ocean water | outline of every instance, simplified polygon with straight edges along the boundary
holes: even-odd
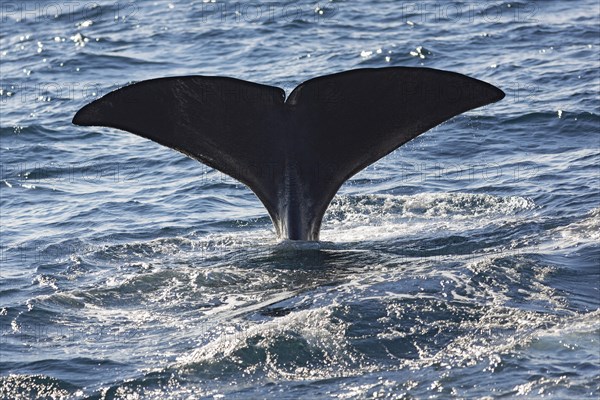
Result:
[[[572,2],[433,2],[374,1],[218,2],[157,0],[145,2],[1,2],[0,155],[1,159],[0,398],[70,398],[342,399],[387,398],[397,399],[594,398],[600,397],[600,75],[600,6],[596,0]],[[73,113],[93,99],[128,83],[156,77],[197,74],[228,76],[292,89],[303,80],[356,67],[422,66],[455,71],[495,84],[508,94],[501,102],[461,115],[431,130],[353,177],[341,189],[325,215],[320,244],[278,243],[267,213],[248,187],[159,144],[113,129],[72,126]]]

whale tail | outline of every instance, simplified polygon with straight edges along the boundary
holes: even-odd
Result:
[[[242,182],[254,192],[269,212],[279,238],[295,240],[318,240],[322,218],[331,200],[342,184],[353,175],[417,136],[458,114],[503,99],[504,92],[487,83],[456,73],[425,68],[392,67],[377,69],[359,69],[311,79],[297,86],[286,99],[283,89],[225,77],[185,76],[142,81],[111,92],[80,109],[72,120],[76,125],[113,127],[133,133],[179,151]]]

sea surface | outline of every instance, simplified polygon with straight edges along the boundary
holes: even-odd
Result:
[[[0,32],[0,155],[1,159],[0,398],[132,399],[151,398],[262,399],[501,399],[597,399],[600,395],[600,4],[595,0],[564,2],[302,1],[288,2],[156,1],[138,2],[2,1]],[[159,77],[196,74],[227,76],[283,87],[288,93],[303,80],[359,67],[422,66],[459,72],[491,83],[507,92],[503,101],[463,114],[429,131],[351,178],[336,195],[324,218],[320,244],[278,242],[266,211],[248,187],[177,152],[119,130],[71,125],[73,114],[91,100],[132,82]]]

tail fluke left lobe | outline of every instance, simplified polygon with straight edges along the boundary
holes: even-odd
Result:
[[[277,150],[283,146],[283,138],[277,134],[282,130],[278,123],[282,121],[285,94],[282,89],[224,77],[187,76],[149,80],[130,85],[109,93],[82,108],[73,119],[74,124],[112,127],[130,132],[181,152],[234,178],[249,186],[271,212],[274,206],[273,186],[280,177],[274,175],[281,169],[273,167],[270,171],[264,170],[264,166],[282,164],[281,152]]]

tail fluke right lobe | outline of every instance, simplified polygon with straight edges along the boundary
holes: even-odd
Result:
[[[314,229],[317,233],[322,217],[331,200],[342,184],[353,175],[391,152],[400,146],[439,124],[463,112],[498,101],[504,97],[504,93],[499,89],[487,83],[456,73],[426,68],[391,67],[378,69],[361,69],[315,78],[301,84],[292,91],[285,104],[290,109],[296,136],[293,145],[298,156],[303,158],[297,164],[313,171],[298,178],[302,183],[302,188],[310,202]]]

